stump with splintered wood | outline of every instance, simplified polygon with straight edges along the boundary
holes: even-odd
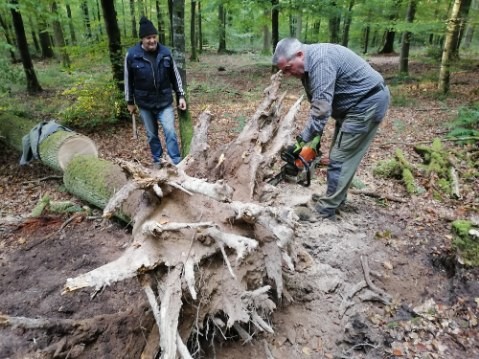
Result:
[[[294,118],[301,100],[297,101],[283,117],[281,107],[284,96],[279,94],[281,74],[275,74],[256,112],[236,139],[216,151],[209,151],[206,140],[211,114],[203,113],[198,120],[189,155],[176,167],[165,163],[161,170],[153,171],[122,161],[117,161],[127,174],[128,180],[109,201],[104,210],[104,216],[109,217],[131,200],[135,203],[126,214],[131,218],[133,225],[131,246],[116,260],[85,274],[67,280],[64,294],[87,286],[98,290],[120,280],[138,276],[152,309],[157,324],[154,329],[160,334],[155,336],[162,358],[191,357],[202,350],[203,338],[225,337],[233,331],[245,341],[250,341],[254,332],[274,332],[269,316],[283,297],[288,296],[283,286],[282,267],[294,270],[298,245],[294,242],[297,217],[290,208],[273,206],[276,188],[265,183],[265,179],[271,175],[271,167],[279,150],[291,140]]]

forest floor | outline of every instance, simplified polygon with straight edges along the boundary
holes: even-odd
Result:
[[[398,57],[372,57],[368,60],[386,78],[396,98],[356,176],[368,192],[380,194],[381,198],[351,193],[348,207],[336,221],[302,221],[298,230],[298,238],[314,260],[293,273],[285,271],[285,286],[291,297],[284,298],[270,319],[275,334],[258,333],[251,342],[245,343],[233,336],[227,340],[218,337],[202,356],[208,358],[411,358],[479,358],[479,333],[477,320],[479,313],[479,271],[464,268],[458,264],[451,248],[451,220],[466,217],[478,223],[478,180],[464,187],[462,200],[435,200],[430,190],[418,196],[409,196],[400,181],[373,178],[372,169],[378,160],[391,158],[397,148],[402,149],[410,161],[420,163],[420,158],[412,150],[415,143],[431,144],[434,137],[443,137],[447,131],[446,124],[455,117],[460,106],[479,99],[479,72],[475,66],[452,74],[451,96],[439,100],[434,90],[434,83],[414,80],[438,69],[431,65],[415,62],[410,63],[412,81],[406,84],[394,83]],[[89,271],[118,257],[131,241],[131,229],[118,222],[102,220],[100,211],[94,208],[92,216],[76,215],[52,215],[31,219],[30,213],[40,199],[47,195],[53,200],[70,200],[85,206],[65,191],[57,175],[37,161],[20,168],[18,152],[4,148],[0,153],[0,291],[0,358],[30,358],[51,357],[69,347],[67,358],[139,358],[153,321],[144,293],[136,280],[127,280],[94,293],[86,289],[62,295],[62,289],[67,279]],[[205,56],[201,63],[189,65],[190,109],[194,119],[206,108],[213,113],[214,119],[209,136],[209,144],[213,148],[234,138],[254,112],[270,77],[270,64],[254,62],[254,56]],[[139,141],[132,140],[131,123],[122,123],[115,127],[87,134],[97,144],[101,158],[133,160],[149,166],[149,152],[141,123]],[[285,182],[279,185],[283,191],[277,203],[301,207],[309,202],[313,193],[324,192],[326,167],[320,166],[316,171],[312,185],[307,188]],[[1,326],[3,316],[45,319],[43,328],[31,330]],[[359,285],[369,274],[376,285],[392,298],[388,306],[375,299],[373,290]],[[73,338],[67,320],[88,320],[89,337]],[[303,93],[299,80],[286,79],[283,86],[289,91],[288,100],[293,101]],[[306,116],[309,105],[304,102],[298,114],[298,130]],[[329,124],[322,148],[326,154],[333,125]],[[364,271],[365,258],[370,267]],[[65,327],[63,335],[57,327]],[[54,322],[58,329],[51,331]]]

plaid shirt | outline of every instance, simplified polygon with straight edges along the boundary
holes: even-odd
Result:
[[[304,141],[309,142],[316,132],[321,132],[330,116],[336,119],[343,118],[349,110],[359,103],[370,90],[384,81],[382,76],[369,65],[366,61],[349,49],[340,45],[327,43],[304,45],[305,61],[304,65],[305,75],[302,81],[311,105],[311,109],[306,126],[300,135]]]

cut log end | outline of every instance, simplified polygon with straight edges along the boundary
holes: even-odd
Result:
[[[62,170],[65,170],[68,164],[74,156],[83,155],[92,155],[98,158],[98,151],[94,142],[89,138],[85,136],[76,134],[77,135],[67,138],[61,145],[58,152],[58,162]]]

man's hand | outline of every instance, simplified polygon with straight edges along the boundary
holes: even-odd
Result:
[[[138,113],[137,106],[134,104],[128,104],[127,107],[128,112],[132,115]]]
[[[305,143],[301,137],[299,135],[296,139],[296,143],[287,147],[286,150],[286,152],[295,158],[298,158],[299,154],[300,154],[301,150],[305,144]]]
[[[317,154],[320,153],[321,141],[322,133],[316,133],[314,137],[307,143],[307,145],[315,150]]]
[[[185,99],[182,97],[180,97],[178,105],[178,108],[183,111],[186,110],[187,107]]]

